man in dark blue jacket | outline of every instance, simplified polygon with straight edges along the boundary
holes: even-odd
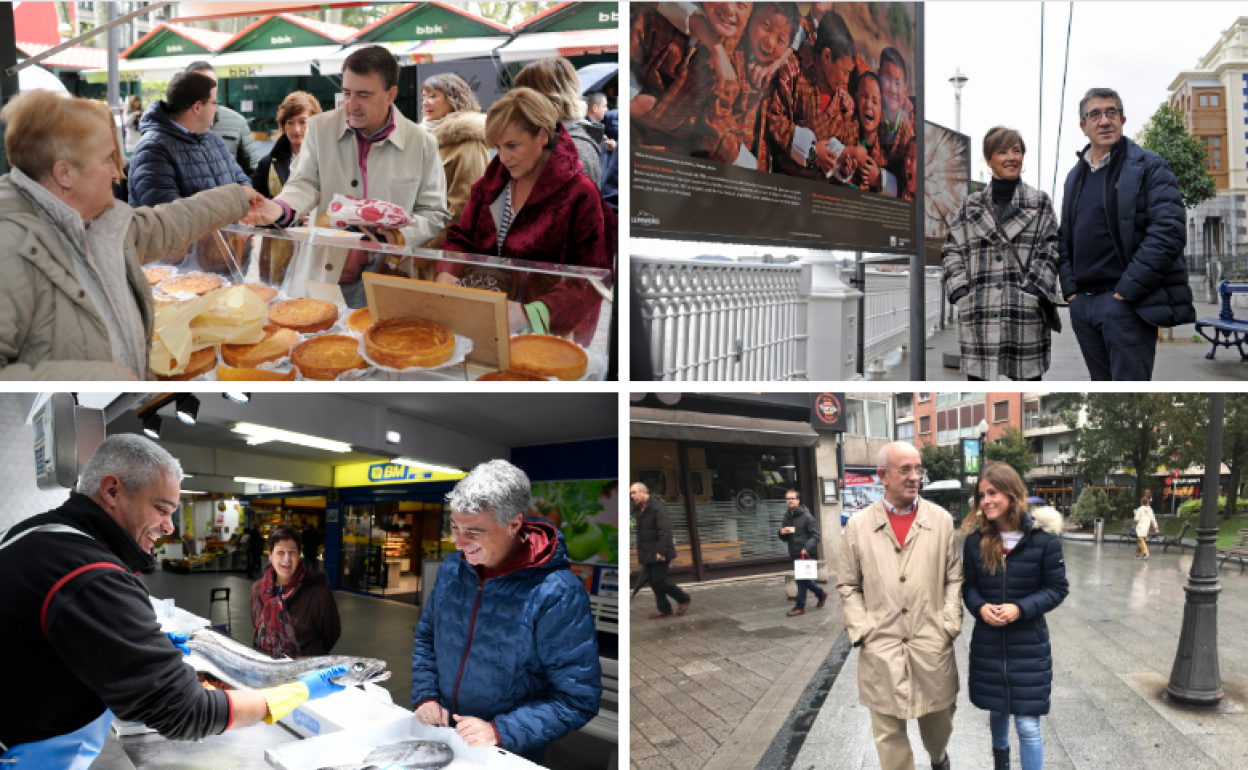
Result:
[[[1183,251],[1185,246],[1185,209],[1175,176],[1160,155],[1143,149],[1122,135],[1125,117],[1120,97],[1110,88],[1093,88],[1080,101],[1081,128],[1090,141],[1065,182],[1059,250],[1059,272],[1063,294],[1069,302],[1072,324],[1092,380],[1151,380],[1156,351],[1157,328],[1193,323],[1196,319]]]
[[[216,82],[202,73],[183,73],[175,74],[167,89],[165,100],[153,102],[140,121],[141,138],[131,159],[129,177],[129,203],[133,206],[153,206],[193,195],[201,191],[233,183],[251,187],[251,181],[233,157],[222,138],[211,131],[218,106]]]
[[[453,726],[469,746],[497,746],[541,765],[548,744],[587,724],[598,712],[602,690],[596,631],[585,586],[570,571],[566,545],[560,532],[548,522],[523,517],[531,502],[530,482],[522,470],[500,459],[475,467],[449,494],[452,533],[460,549],[445,559],[415,633],[412,702],[417,719],[426,724]]]
[[[820,534],[814,517],[808,509],[800,503],[800,492],[796,489],[790,489],[785,492],[787,509],[779,533],[780,539],[787,542],[790,558],[795,560],[804,559],[817,560]],[[817,607],[822,608],[827,600],[827,593],[818,587],[815,580],[809,579],[796,580],[797,589],[796,606],[788,612],[788,617],[805,614],[806,595],[807,591],[813,592],[818,600]]]

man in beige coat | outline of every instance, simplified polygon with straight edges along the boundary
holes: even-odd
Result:
[[[960,634],[963,614],[961,602],[962,564],[951,516],[943,509],[917,496],[923,475],[919,452],[909,443],[889,443],[878,453],[878,473],[885,491],[884,497],[850,519],[843,533],[837,559],[837,588],[842,598],[847,634],[860,651],[858,677],[860,703],[871,711],[873,732],[882,770],[914,770],[914,760],[906,730],[906,720],[918,719],[921,736],[934,770],[950,770],[947,749],[959,685],[952,641]]]
[[[398,90],[399,65],[392,54],[380,45],[354,51],[343,63],[343,106],[310,119],[298,167],[276,199],[287,211],[276,223],[286,228],[314,208],[321,214],[326,213],[335,194],[384,201],[402,206],[414,219],[410,225],[397,230],[376,230],[377,241],[421,247],[437,236],[450,219],[446,197],[447,186],[436,139],[422,127],[403,116],[394,105]],[[291,296],[306,296],[306,280],[339,284],[350,306],[364,306],[360,275],[370,264],[366,251],[343,248],[318,248],[292,268]],[[270,223],[258,216],[248,222]]]

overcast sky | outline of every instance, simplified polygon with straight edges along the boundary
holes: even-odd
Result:
[[[1087,141],[1078,124],[1078,102],[1091,87],[1113,87],[1122,97],[1127,118],[1124,133],[1131,138],[1168,96],[1167,88],[1180,71],[1193,68],[1238,16],[1248,16],[1248,2],[1075,2],[1071,25],[1069,67],[1064,102],[1061,98],[1070,3],[1044,2],[1043,123],[1040,127],[1040,2],[930,2],[926,4],[926,115],[930,121],[953,128],[955,113],[954,89],[949,82],[957,67],[970,79],[962,91],[961,130],[971,136],[973,179],[991,177],[981,159],[983,135],[993,126],[1004,125],[1020,130],[1027,144],[1024,181],[1051,194],[1059,207],[1064,178]],[[1055,161],[1058,193],[1052,191]],[[1061,117],[1061,147],[1056,144]]]

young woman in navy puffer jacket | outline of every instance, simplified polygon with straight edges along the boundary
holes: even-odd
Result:
[[[1052,656],[1045,614],[1056,608],[1068,593],[1060,535],[1062,517],[1052,509],[1038,509],[1034,516],[1028,513],[1026,488],[1015,470],[1002,462],[986,465],[977,489],[974,508],[963,528],[970,533],[964,544],[963,600],[976,621],[970,643],[968,688],[973,705],[989,711],[995,770],[1009,769],[1009,722],[1012,714],[1020,741],[1020,758],[1023,770],[1040,770],[1043,762],[1043,746],[1039,718],[1049,712],[1052,677]]]

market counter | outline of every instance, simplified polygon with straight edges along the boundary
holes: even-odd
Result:
[[[111,730],[101,755],[91,766],[91,770],[251,770],[273,770],[264,757],[265,750],[300,740],[299,736],[280,724],[270,725],[260,722],[247,727],[232,730],[194,742],[168,740],[155,733],[125,736],[119,739]]]

